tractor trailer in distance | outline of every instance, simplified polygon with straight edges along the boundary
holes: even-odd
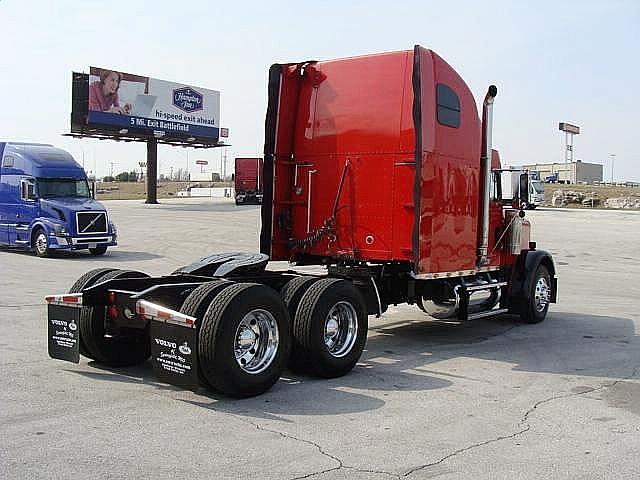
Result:
[[[93,270],[80,277],[68,293],[49,296],[49,354],[53,357],[77,362],[80,354],[110,366],[132,365],[150,359],[160,380],[188,388],[206,387],[230,396],[245,397],[265,392],[277,381],[285,367],[326,378],[346,375],[357,363],[365,347],[369,315],[380,315],[391,305],[406,303],[417,306],[416,314],[463,323],[502,313],[518,314],[523,322],[536,323],[544,319],[557,294],[556,270],[551,255],[535,246],[523,209],[503,206],[500,190],[502,172],[498,152],[492,149],[492,110],[497,91],[492,85],[483,100],[480,116],[469,88],[451,66],[432,51],[418,46],[411,50],[327,61],[311,61],[272,65],[269,74],[264,156],[264,191],[259,254],[213,254],[159,278],[115,268]],[[325,265],[327,273],[315,276],[296,272],[297,265]],[[268,260],[289,260],[293,269],[281,272],[269,268]],[[512,204],[518,206],[522,199],[514,197]]]
[[[535,174],[521,168],[513,167],[503,169],[501,173],[501,194],[506,203],[510,203],[511,199],[515,197],[519,199],[522,209],[534,209],[544,203],[544,184],[537,178]]]
[[[262,158],[235,158],[235,172],[234,177],[235,199],[236,205],[245,204],[261,204],[263,197],[263,167],[264,163]]]

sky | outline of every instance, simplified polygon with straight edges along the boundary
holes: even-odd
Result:
[[[582,128],[574,140],[574,158],[604,165],[605,179],[640,181],[640,148],[635,131],[640,104],[640,1],[400,1],[226,1],[186,1],[0,0],[0,21],[2,25],[0,84],[0,140],[49,142],[70,152],[86,169],[100,176],[136,168],[146,155],[145,144],[68,138],[61,135],[69,131],[72,71],[88,72],[89,66],[100,66],[221,91],[221,124],[231,130],[226,155],[229,168],[234,157],[260,155],[263,150],[268,68],[271,64],[315,59],[322,60],[413,48],[416,43],[437,52],[462,75],[480,104],[488,85],[497,84],[499,92],[494,108],[494,147],[500,150],[503,163],[511,165],[564,161],[564,135],[558,131],[558,122],[569,122]],[[224,149],[199,150],[161,146],[158,153],[160,174],[180,167],[196,171],[195,160],[208,160],[212,169],[219,172]]]

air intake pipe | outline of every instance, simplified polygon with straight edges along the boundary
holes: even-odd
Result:
[[[490,192],[492,145],[493,102],[497,92],[497,86],[491,85],[488,90],[483,102],[482,129],[481,173],[481,186],[482,198],[480,216],[480,229],[477,264],[479,268],[487,263],[489,227],[489,210]]]

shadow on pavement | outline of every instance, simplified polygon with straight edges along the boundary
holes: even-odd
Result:
[[[99,256],[92,256],[88,250],[62,251],[53,251],[48,257],[39,259],[44,262],[49,261],[62,260],[67,261],[90,260],[93,262],[119,262],[142,261],[163,258],[163,256],[147,252],[137,251],[129,251],[116,248],[109,248],[106,254]],[[0,247],[0,252],[10,252],[15,254],[37,258],[33,252],[27,250],[12,248]]]
[[[361,361],[351,373],[341,378],[326,380],[285,372],[279,382],[268,392],[257,397],[239,400],[229,398],[201,389],[196,393],[199,398],[179,399],[184,402],[217,411],[260,418],[288,421],[281,415],[339,415],[374,410],[384,406],[387,392],[405,391],[410,392],[444,389],[461,382],[494,383],[495,375],[484,375],[474,368],[475,377],[448,371],[446,367],[433,365],[448,359],[472,358],[511,364],[514,371],[603,377],[618,379],[628,377],[631,371],[640,364],[640,337],[636,336],[633,320],[614,317],[552,312],[543,324],[531,325],[518,323],[515,317],[509,316],[462,325],[455,325],[429,321],[411,319],[377,325],[378,321],[372,318],[370,322],[370,336]],[[180,391],[179,388],[157,382],[149,362],[139,366],[121,369],[109,369],[91,361],[92,372],[69,370],[84,376],[105,381],[149,384],[163,390]]]
[[[102,256],[92,257],[85,252],[69,252],[63,256],[67,260],[87,260],[88,256],[94,262],[108,262],[115,263],[137,261],[143,261],[163,258],[162,255],[139,251],[130,251],[118,249],[111,250],[108,250],[106,254]],[[59,254],[58,257],[61,258],[64,254]]]

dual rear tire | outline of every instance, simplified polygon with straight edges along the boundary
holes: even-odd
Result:
[[[253,283],[235,283],[225,280],[217,280],[202,285],[193,291],[184,301],[180,312],[197,318],[199,374],[201,383],[215,391],[235,397],[250,397],[264,392],[275,384],[288,364],[294,371],[302,371],[327,378],[342,376],[349,372],[359,360],[366,340],[367,328],[367,316],[361,296],[351,282],[338,279],[318,279],[314,277],[296,277],[284,286],[279,296],[271,287]]]
[[[180,312],[197,318],[199,377],[201,383],[212,390],[239,398],[258,395],[272,387],[279,378],[287,362],[291,345],[289,333],[290,327],[289,315],[274,290],[263,285],[251,283],[236,283],[221,279],[198,286],[183,302]]]
[[[181,313],[197,318],[199,379],[202,384],[215,391],[234,397],[250,397],[264,392],[275,384],[286,367],[328,378],[345,375],[355,366],[363,351],[367,333],[367,314],[359,291],[348,281],[334,278],[296,277],[284,286],[280,295],[270,287],[255,283],[236,283],[223,279],[216,280],[200,285],[187,296],[182,305]],[[121,330],[118,335],[107,334],[105,323],[105,308],[84,306],[79,317],[80,347],[82,355],[109,366],[120,367],[140,364],[150,357],[149,325],[144,329]],[[110,279],[121,278],[146,277],[144,273],[115,269],[95,269],[80,277],[69,291],[74,293]]]
[[[93,307],[85,306],[81,309],[79,322],[80,344],[80,353],[86,357],[108,366],[117,367],[123,367],[137,365],[148,359],[150,355],[149,328],[139,329],[121,329],[115,334],[107,334],[105,320],[106,312],[104,307]],[[148,277],[148,275],[137,271],[103,268],[91,270],[78,279],[70,289],[70,293],[80,292],[84,289],[105,281],[118,278]]]
[[[350,281],[334,278],[298,277],[287,284],[280,293],[292,319],[292,331],[293,345],[290,366],[293,371],[310,373],[325,378],[333,378],[343,376],[353,369],[361,356],[366,342],[368,323],[368,317],[362,296]]]

